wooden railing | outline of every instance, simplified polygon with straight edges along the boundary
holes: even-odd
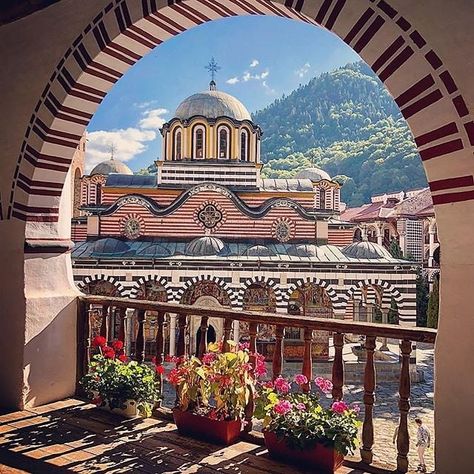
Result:
[[[373,421],[373,410],[376,388],[376,374],[374,355],[377,337],[390,338],[400,340],[399,412],[400,418],[397,439],[397,471],[403,473],[408,471],[408,453],[409,449],[408,416],[410,408],[410,356],[412,352],[413,343],[420,342],[435,343],[436,330],[333,319],[293,316],[288,314],[251,312],[222,308],[208,308],[169,303],[97,296],[81,296],[78,305],[78,378],[85,374],[91,357],[92,322],[91,314],[98,313],[101,319],[99,333],[108,340],[117,339],[126,340],[125,327],[126,311],[132,311],[136,317],[135,330],[132,338],[136,343],[132,352],[135,359],[142,363],[145,359],[145,327],[148,310],[157,314],[155,349],[157,363],[163,363],[165,343],[164,332],[166,315],[176,315],[178,331],[175,354],[179,356],[186,356],[189,348],[186,342],[189,317],[200,317],[200,340],[198,346],[198,355],[202,355],[205,351],[209,318],[221,318],[223,322],[223,342],[230,340],[234,321],[246,322],[249,326],[250,353],[257,353],[257,333],[259,324],[275,325],[275,345],[272,364],[272,379],[281,375],[283,363],[284,328],[299,328],[303,330],[304,338],[304,349],[302,365],[302,373],[311,381],[313,377],[312,342],[313,331],[327,331],[333,334],[334,355],[332,369],[333,399],[338,400],[343,398],[344,374],[343,350],[344,346],[344,335],[353,334],[365,336],[366,361],[363,384],[364,388],[363,402],[365,407],[362,434],[361,458],[364,464],[371,464],[373,460],[374,430]],[[252,406],[246,416],[246,430],[252,430]]]

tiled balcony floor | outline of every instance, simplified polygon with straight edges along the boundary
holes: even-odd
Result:
[[[28,410],[0,415],[0,473],[60,473],[73,472],[94,473],[98,472],[117,473],[212,473],[220,472],[237,473],[267,473],[280,474],[305,472],[270,459],[265,448],[248,442],[240,442],[230,447],[224,448],[181,436],[177,432],[174,424],[157,419],[139,420],[126,420],[98,409],[78,400],[71,399]],[[347,461],[338,474],[388,473],[394,470],[371,468],[367,471],[357,469],[352,461]]]

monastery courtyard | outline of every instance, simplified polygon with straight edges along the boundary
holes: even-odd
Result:
[[[241,473],[274,473],[305,472],[271,460],[265,448],[252,442],[243,441],[227,448],[222,448],[196,440],[179,436],[174,425],[168,421],[155,419],[141,420],[124,420],[76,399],[70,399],[28,410],[0,415],[0,473],[32,472],[37,473],[95,472],[172,473],[213,473],[218,472]],[[394,473],[394,465],[386,465],[387,460],[396,460],[396,448],[392,441],[393,434],[398,422],[398,382],[384,382],[377,386],[374,419],[375,434],[374,455],[374,465],[364,472],[378,474]],[[420,343],[417,348],[418,367],[424,371],[424,381],[412,384],[410,419],[420,416],[433,435],[433,345]],[[345,400],[352,402],[361,402],[363,395],[362,385],[347,384],[345,388]],[[408,424],[412,442],[409,455],[410,469],[414,470],[417,464],[416,453],[413,441],[416,437],[415,422]],[[342,474],[365,474],[354,467],[350,458],[337,473]],[[428,472],[433,472],[433,449],[427,449],[426,456]],[[164,405],[171,406],[174,394],[166,386]],[[344,358],[350,361],[350,346],[346,344]],[[396,351],[396,341],[389,341],[389,349]],[[315,364],[314,375],[319,367]]]

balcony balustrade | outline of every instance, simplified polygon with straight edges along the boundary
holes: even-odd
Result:
[[[363,464],[368,465],[373,462],[374,431],[373,412],[376,390],[376,367],[374,356],[377,338],[389,338],[400,340],[399,411],[399,422],[397,440],[397,470],[401,473],[408,473],[408,455],[409,449],[408,416],[410,409],[410,357],[415,342],[435,343],[436,330],[383,324],[294,316],[286,314],[242,311],[225,308],[209,308],[151,301],[97,296],[80,296],[78,307],[78,380],[86,373],[92,352],[93,319],[98,316],[99,322],[96,327],[100,334],[108,340],[117,339],[134,343],[131,352],[132,357],[139,362],[145,361],[146,353],[145,326],[148,312],[153,312],[156,326],[155,353],[158,363],[165,362],[165,327],[172,315],[176,315],[178,331],[175,355],[184,356],[189,352],[188,331],[190,318],[200,318],[200,339],[196,349],[198,357],[205,352],[209,318],[219,318],[223,320],[223,335],[224,347],[231,338],[234,321],[248,323],[250,353],[257,353],[257,337],[259,324],[274,325],[275,335],[271,378],[277,378],[283,371],[285,328],[300,328],[304,336],[304,348],[301,372],[311,381],[313,366],[312,353],[313,331],[328,331],[333,336],[334,354],[332,364],[333,400],[343,399],[344,375],[344,365],[343,352],[346,334],[365,336],[365,346],[366,355],[363,385],[364,389],[363,402],[365,409],[362,429],[360,454]],[[252,431],[253,406],[251,401],[246,412],[246,432]],[[133,310],[136,324],[125,322]],[[174,344],[170,342],[168,353]]]

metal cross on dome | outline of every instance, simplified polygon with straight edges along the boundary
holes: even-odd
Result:
[[[221,69],[221,68],[217,63],[214,58],[215,57],[212,57],[209,63],[205,67],[209,72],[211,75],[211,82],[215,82],[215,78],[217,71]]]

